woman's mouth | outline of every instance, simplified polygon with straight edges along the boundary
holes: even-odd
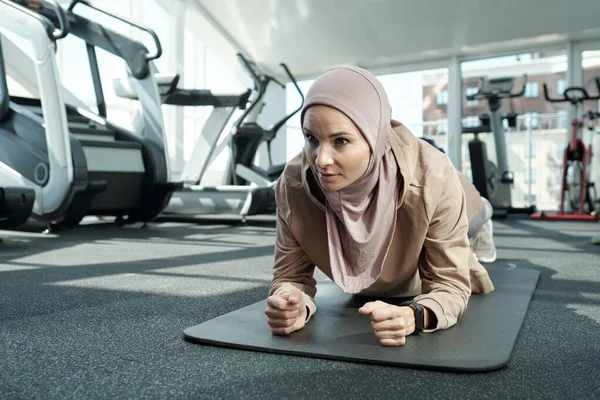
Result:
[[[324,182],[331,183],[335,182],[336,179],[338,175],[336,174],[332,174],[322,173],[323,172],[319,173],[320,179]]]

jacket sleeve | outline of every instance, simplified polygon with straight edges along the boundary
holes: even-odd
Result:
[[[437,317],[437,325],[428,331],[449,328],[455,324],[466,308],[471,292],[469,269],[470,246],[467,236],[468,226],[466,197],[458,176],[448,157],[443,157],[441,161],[434,167],[427,177],[423,188],[425,209],[430,221],[420,258],[419,268],[422,284],[422,294],[414,298],[418,303],[430,309]]]
[[[277,212],[275,253],[274,262],[273,278],[270,288],[269,295],[280,295],[288,293],[296,287],[302,291],[307,308],[307,321],[315,313],[316,309],[314,298],[316,294],[316,282],[313,276],[315,267],[314,263],[309,259],[299,244],[290,228],[291,224],[291,211],[288,200],[286,183],[283,174],[277,183],[276,190]]]

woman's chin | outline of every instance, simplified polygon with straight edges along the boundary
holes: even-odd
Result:
[[[326,190],[330,192],[333,192],[338,191],[344,188],[347,185],[342,184],[338,182],[333,183],[321,182],[322,187]]]

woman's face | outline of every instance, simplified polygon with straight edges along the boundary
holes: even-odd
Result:
[[[318,173],[318,178],[325,189],[331,191],[338,191],[357,181],[364,173],[369,163],[371,153],[369,145],[355,124],[343,113],[333,108],[326,106],[317,105],[309,108],[305,112],[303,124],[303,132],[305,136],[305,145],[304,150],[310,162]]]

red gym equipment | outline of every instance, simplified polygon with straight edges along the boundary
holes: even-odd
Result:
[[[577,220],[594,221],[600,219],[596,204],[598,200],[594,184],[590,179],[593,135],[595,131],[595,121],[600,115],[599,111],[589,111],[584,113],[580,121],[575,117],[571,122],[572,128],[571,139],[565,149],[563,157],[563,168],[559,209],[558,213],[552,214],[543,212],[532,214],[530,218],[537,219],[560,220]],[[570,87],[565,90],[562,98],[549,98],[546,84],[543,85],[545,98],[550,102],[570,102],[576,109],[576,116],[579,114],[579,105],[583,106],[583,101],[600,99],[600,79],[596,78],[596,84],[599,94],[595,96],[590,96],[584,87]],[[590,135],[590,143],[587,147],[580,138],[580,132],[586,121]],[[568,196],[569,212],[565,212],[565,196]]]

